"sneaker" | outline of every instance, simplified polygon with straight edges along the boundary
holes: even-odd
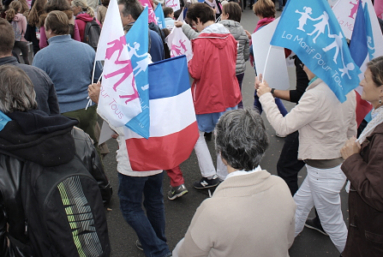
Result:
[[[314,218],[312,219],[307,219],[305,223],[305,227],[307,227],[307,228],[315,230],[321,233],[326,236],[328,236],[328,235],[324,230],[322,226],[318,220],[319,219]]]
[[[139,250],[143,251],[143,249],[142,245],[139,240],[138,238],[136,241],[136,246]]]
[[[184,194],[188,193],[188,191],[183,183],[182,185],[175,187],[171,187],[170,185],[170,189],[168,193],[168,199],[170,200],[174,200],[179,197],[183,196]]]
[[[220,182],[218,177],[216,175],[215,178],[210,179],[203,177],[202,177],[200,181],[194,183],[194,185],[193,185],[195,189],[203,189],[212,188],[218,186]]]

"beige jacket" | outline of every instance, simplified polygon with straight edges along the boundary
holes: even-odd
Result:
[[[219,185],[212,198],[207,199],[201,203],[194,216],[183,241],[179,248],[178,257],[200,257],[204,256],[215,257],[288,257],[288,250],[294,241],[295,211],[295,204],[286,183],[280,178],[263,170],[253,173],[229,178]]]
[[[299,144],[298,159],[304,160],[309,159],[318,160],[333,159],[341,157],[340,151],[347,139],[356,134],[357,127],[356,122],[356,101],[354,89],[347,96],[347,100],[343,103],[340,102],[330,88],[320,79],[316,79],[311,85],[307,87],[306,91],[302,96],[298,105],[291,110],[285,117],[282,116],[275,103],[274,98],[269,92],[260,97],[260,101],[270,123],[277,133],[283,136],[299,130]]]

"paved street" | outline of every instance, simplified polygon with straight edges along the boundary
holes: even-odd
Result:
[[[181,165],[182,170],[185,178],[185,184],[190,192],[184,196],[174,201],[169,201],[166,196],[169,188],[169,178],[164,174],[163,187],[166,217],[166,233],[169,247],[173,249],[178,241],[183,237],[197,208],[201,202],[209,196],[208,192],[195,190],[192,186],[193,182],[199,180],[201,175],[198,166],[194,151],[190,158]],[[111,153],[104,160],[106,171],[112,184],[114,191],[114,195],[112,200],[108,207],[107,215],[110,238],[112,249],[112,256],[117,257],[140,257],[144,256],[143,252],[136,248],[135,243],[137,238],[134,232],[127,224],[124,220],[119,209],[118,190],[118,183],[116,167],[115,154],[117,143],[112,139],[108,143]],[[308,229],[304,229],[300,236],[296,238],[294,244],[290,250],[290,257],[302,257],[306,256],[315,257],[321,257],[325,256],[336,257],[340,255],[328,237]],[[270,139],[270,145],[261,164],[262,168],[268,170],[271,174],[276,174],[276,165],[284,140],[275,136],[275,132],[270,126],[263,113],[263,116]],[[251,107],[252,105],[254,90],[254,71],[248,62],[248,66],[246,71],[242,90],[245,107]],[[251,10],[247,9],[243,13],[242,24],[244,28],[251,32],[253,31],[258,20]],[[294,68],[289,68],[290,79],[290,83],[292,90],[295,86],[295,72]],[[342,198],[343,212],[347,218],[347,195],[343,191]],[[216,159],[213,140],[208,143],[214,160]],[[286,106],[289,110],[295,106],[292,103],[284,102]],[[304,168],[300,173],[301,182],[306,173]]]

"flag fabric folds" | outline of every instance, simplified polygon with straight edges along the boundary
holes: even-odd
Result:
[[[355,64],[352,58],[344,36],[339,24],[326,0],[308,0],[304,1],[298,0],[289,0],[283,12],[271,42],[272,45],[284,47],[293,51],[311,71],[325,82],[335,94],[340,101],[344,102],[348,93],[359,85],[359,75],[361,71]]]
[[[153,23],[157,24],[156,16],[152,6],[149,0],[139,0],[139,1],[142,5],[144,7],[148,8],[148,14],[149,16],[148,21],[149,23],[153,22]]]
[[[115,127],[119,127],[123,126],[142,111],[141,108],[139,95],[135,83],[131,61],[126,46],[126,42],[117,3],[117,0],[111,0],[105,19],[100,36],[95,60],[105,60],[104,65],[102,85],[97,111],[100,116],[106,121]]]
[[[174,27],[171,33],[168,37],[167,40],[170,51],[171,58],[172,57],[174,57],[182,55],[186,55],[188,63],[192,58],[193,54],[191,42],[186,36],[183,32],[181,28]]]
[[[140,96],[142,112],[126,124],[127,127],[145,138],[149,138],[149,129],[150,125],[149,112],[149,92],[148,69],[149,61],[148,48],[149,42],[148,13],[148,9],[146,6],[143,11],[132,27],[126,35],[126,39],[128,52],[131,59],[134,74],[136,81],[137,89]]]
[[[161,5],[160,4],[156,7],[155,12],[157,23],[157,24],[161,29],[166,28],[165,23],[165,19],[163,9]]]
[[[188,74],[186,56],[181,56],[150,64],[149,67],[149,82],[150,86],[149,90],[150,100],[150,138],[147,140],[135,133],[127,129],[124,130],[125,139],[131,166],[134,171],[161,170],[165,170],[173,168],[177,166],[189,157],[199,136]]]

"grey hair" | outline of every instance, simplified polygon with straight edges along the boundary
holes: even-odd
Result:
[[[33,109],[37,109],[36,94],[32,82],[25,72],[21,69],[13,65],[2,65],[0,68],[0,110],[5,113],[11,113],[15,111],[20,111],[24,112]]]
[[[265,128],[262,118],[257,111],[248,109],[240,109],[226,112],[219,120],[215,128],[216,136],[216,151],[220,153],[222,157],[229,165],[235,169],[249,171],[255,169],[259,164],[269,144],[269,140]]]
[[[124,8],[122,12],[123,16],[126,17],[129,15],[131,15],[134,20],[137,20],[140,15],[144,9],[140,2],[137,0],[118,0],[118,4],[120,5],[124,5]]]

